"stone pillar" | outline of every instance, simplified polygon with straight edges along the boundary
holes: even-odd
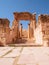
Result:
[[[13,37],[19,38],[19,21],[15,19],[13,22],[12,28],[13,30]]]
[[[22,38],[22,24],[20,24],[20,38]]]
[[[28,24],[28,40],[30,37],[30,24]]]
[[[30,19],[30,23],[31,33],[31,37],[34,37],[34,31],[36,27],[36,14],[33,14],[32,17],[31,21]]]
[[[19,21],[17,21],[17,38],[21,37],[19,35]]]
[[[32,39],[33,35],[33,20],[30,20],[30,33],[31,31],[30,36]]]

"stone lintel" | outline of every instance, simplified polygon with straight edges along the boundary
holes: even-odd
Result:
[[[13,15],[14,13],[14,18],[17,20],[30,20],[35,18],[35,14],[32,14],[28,12],[14,12]]]

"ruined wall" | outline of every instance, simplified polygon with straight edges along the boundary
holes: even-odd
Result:
[[[42,35],[43,39],[43,43],[46,47],[46,45],[49,46],[49,15],[41,15],[40,17],[42,28]]]
[[[10,33],[10,37],[12,41],[13,42],[14,42],[18,39],[19,33],[19,22],[18,21],[14,19],[13,24],[12,22],[12,27]]]
[[[7,45],[5,44],[9,42],[8,38],[9,40],[9,36],[10,32],[9,23],[10,23],[8,19],[0,19],[0,45],[3,45],[1,44],[5,45]]]
[[[34,35],[35,41],[36,44],[43,45],[42,34],[42,29],[40,28],[42,28],[40,23],[37,22],[37,26],[34,31]]]
[[[49,15],[40,15],[38,18],[38,24],[35,30],[35,36],[36,42],[41,44],[42,42],[42,45],[47,46],[49,45]]]
[[[36,14],[32,14],[32,19],[30,21],[30,37],[33,38],[34,36],[34,31],[36,27]]]
[[[0,46],[1,44],[5,45],[9,43],[17,41],[17,38],[18,40],[21,36],[22,38],[22,35],[26,37],[27,38],[28,36],[29,39],[34,38],[35,38],[35,43],[38,44],[42,45],[49,46],[49,15],[46,15],[42,14],[38,16],[38,21],[36,24],[36,14],[32,14],[27,12],[21,12],[19,13],[15,12],[14,15],[14,20],[12,24],[12,26],[10,29],[9,25],[10,23],[8,19],[1,19],[0,17]],[[19,31],[19,20],[30,20],[30,22],[28,26],[28,30],[26,31],[25,32],[22,28],[22,24]]]

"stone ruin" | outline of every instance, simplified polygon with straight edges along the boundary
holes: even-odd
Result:
[[[0,45],[6,45],[9,41],[10,29],[9,25],[10,23],[8,19],[1,19],[0,17]]]
[[[11,43],[16,43],[18,39],[18,40],[21,39],[22,40],[23,38],[27,39],[28,42],[30,40],[34,41],[34,43],[32,42],[33,45],[35,43],[40,45],[49,46],[49,15],[48,15],[47,14],[45,15],[45,14],[42,14],[38,16],[38,21],[36,20],[36,14],[35,13],[32,14],[28,12],[21,12],[19,13],[19,12],[15,12],[13,13],[14,14],[14,19],[12,23],[12,27],[10,29],[9,24],[11,23],[9,21],[8,19],[2,19],[2,18],[0,18],[0,45],[3,45],[5,46]],[[20,20],[29,20],[31,22],[28,24],[28,30],[27,31],[26,30],[23,30],[23,27],[22,24],[19,25],[19,22]],[[19,26],[21,26],[19,27]]]
[[[36,43],[41,44],[45,46],[49,46],[49,15],[45,14],[47,15],[44,14],[42,14],[38,16],[38,21],[36,27],[35,31],[34,29],[34,34]]]

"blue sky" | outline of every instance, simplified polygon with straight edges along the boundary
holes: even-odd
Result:
[[[49,14],[49,0],[0,0],[0,18],[8,18],[10,21],[10,25],[12,25],[12,21],[14,20],[13,13],[14,12],[23,12],[27,11],[31,13],[32,13],[36,12],[37,16],[40,14]],[[27,22],[26,22],[21,23],[26,27],[23,28],[27,28]]]

